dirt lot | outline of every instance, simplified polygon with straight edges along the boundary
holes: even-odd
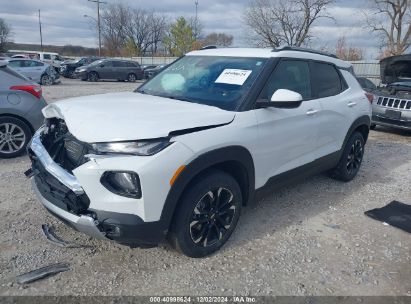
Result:
[[[362,169],[355,181],[345,184],[332,180],[324,175],[314,177],[265,196],[252,208],[246,208],[235,233],[223,249],[215,255],[201,260],[184,257],[165,245],[151,249],[132,249],[108,242],[93,240],[68,228],[48,214],[35,198],[23,173],[30,165],[27,157],[0,161],[0,295],[7,295],[234,295],[411,295],[411,235],[366,217],[364,211],[385,205],[394,199],[411,204],[411,133],[381,129],[371,132]],[[52,101],[67,97],[112,91],[133,90],[138,84],[118,83],[89,83],[63,80],[63,85],[44,88],[46,99]],[[70,262],[71,270],[53,277],[21,287],[12,281],[16,275],[55,262]],[[67,249],[57,247],[46,240],[41,231],[42,223],[53,224],[62,238],[92,247]]]

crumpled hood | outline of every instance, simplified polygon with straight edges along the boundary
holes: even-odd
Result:
[[[212,126],[231,123],[235,116],[235,112],[230,112],[214,107],[154,96],[130,92],[123,92],[73,98],[51,104],[42,110],[46,118],[56,117],[65,120],[68,129],[78,140],[90,143],[150,139],[168,136],[170,132],[202,127]]]

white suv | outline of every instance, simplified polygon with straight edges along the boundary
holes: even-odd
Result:
[[[132,246],[145,246],[154,245],[168,239],[174,247],[190,257],[203,257],[219,249],[227,240],[235,229],[242,207],[252,204],[255,191],[268,184],[278,185],[297,177],[329,170],[332,176],[347,182],[355,177],[360,167],[370,126],[371,104],[352,73],[351,65],[332,56],[308,50],[287,47],[273,50],[261,49],[210,49],[191,52],[174,63],[134,92],[118,93],[75,98],[55,103],[44,109],[45,125],[35,134],[29,149],[33,167],[25,174],[32,178],[34,189],[42,203],[49,211],[74,228],[96,238],[112,240]]]

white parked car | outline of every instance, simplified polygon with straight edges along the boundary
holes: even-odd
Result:
[[[59,71],[60,65],[63,60],[58,53],[50,52],[31,51],[23,50],[9,50],[9,53],[14,54],[12,53],[17,54],[10,57],[15,58],[27,58],[36,59],[44,62],[49,64],[55,68],[58,73]]]
[[[76,229],[97,238],[108,239],[132,246],[157,244],[167,239],[181,252],[192,257],[203,257],[216,251],[226,242],[234,230],[243,207],[252,204],[256,190],[270,184],[279,185],[294,178],[325,171],[343,181],[350,181],[355,177],[360,168],[370,127],[371,103],[353,75],[350,64],[325,54],[308,50],[285,47],[280,49],[212,49],[191,52],[168,67],[134,92],[118,93],[75,98],[54,103],[42,110],[46,118],[45,125],[35,134],[29,149],[33,168],[25,173],[32,178],[34,189],[43,205],[52,213]]]

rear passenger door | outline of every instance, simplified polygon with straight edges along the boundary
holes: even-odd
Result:
[[[317,158],[328,155],[341,149],[341,143],[345,136],[352,122],[356,104],[350,100],[350,95],[347,84],[336,66],[329,63],[312,61],[310,64],[311,75],[313,87],[313,95],[319,102],[321,106],[321,111],[316,119],[319,124],[319,131],[317,143],[318,147],[318,153]]]
[[[302,104],[297,108],[290,109],[278,108],[266,108],[254,110],[257,118],[261,147],[257,150],[256,164],[259,170],[267,179],[271,177],[314,161],[317,147],[318,127],[318,115],[320,111],[320,105],[318,101],[312,98],[310,72],[308,61],[296,59],[282,59],[277,65],[271,76],[269,78],[259,98],[260,101],[269,101],[274,92],[280,89],[286,89],[294,91],[301,94],[303,98]]]

